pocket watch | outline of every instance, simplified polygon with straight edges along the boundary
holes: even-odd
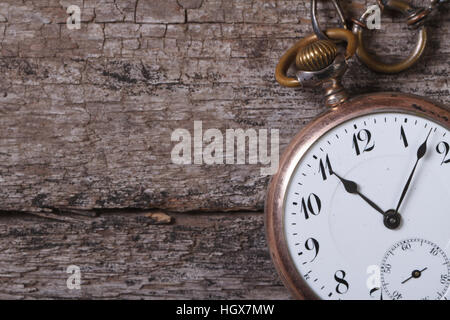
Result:
[[[272,177],[265,205],[266,231],[271,257],[284,284],[297,299],[449,299],[450,292],[450,111],[445,107],[418,96],[393,92],[380,93],[349,97],[339,82],[348,66],[346,62],[355,52],[365,64],[379,72],[400,72],[417,61],[426,45],[426,29],[422,22],[439,1],[432,1],[429,8],[415,9],[406,2],[398,0],[378,1],[385,8],[391,8],[405,13],[408,23],[420,25],[418,42],[410,57],[400,63],[392,64],[381,63],[368,54],[361,41],[366,16],[356,20],[352,31],[344,28],[337,28],[320,31],[315,14],[316,0],[311,3],[315,33],[297,42],[281,59],[276,70],[277,82],[286,87],[322,86],[325,90],[327,110],[298,133],[285,150],[277,173]],[[287,76],[288,70],[295,63],[296,78]],[[345,51],[339,51],[336,41],[346,41]],[[342,12],[337,1],[333,1],[341,16]]]

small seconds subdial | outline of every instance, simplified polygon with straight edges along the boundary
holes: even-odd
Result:
[[[392,246],[384,256],[381,266],[381,282],[384,292],[392,299],[396,300],[441,299],[445,296],[450,284],[450,266],[449,261],[444,251],[435,244],[427,240],[416,238],[401,241]]]

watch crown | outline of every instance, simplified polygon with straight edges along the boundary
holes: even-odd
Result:
[[[296,59],[296,65],[298,69],[305,71],[318,71],[323,69],[327,67],[332,64],[337,55],[338,51],[337,47],[332,41],[326,40],[318,40],[302,48],[297,52]]]

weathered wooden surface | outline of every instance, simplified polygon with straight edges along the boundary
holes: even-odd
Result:
[[[79,218],[77,223],[64,223],[47,221],[30,216],[18,215],[0,215],[0,299],[23,298],[30,299],[41,298],[76,298],[95,299],[99,298],[130,299],[278,299],[289,298],[289,294],[281,284],[274,270],[266,246],[261,214],[215,214],[207,215],[177,214],[172,225],[154,225],[155,221],[143,214],[135,213],[108,213],[96,218]],[[65,284],[69,276],[65,271],[69,265],[78,265],[81,270],[81,290],[69,290]]]
[[[153,225],[156,218],[123,211],[108,213],[112,209],[144,209],[159,208],[179,212],[249,210],[262,211],[268,177],[260,176],[260,165],[176,165],[171,163],[171,134],[176,127],[192,131],[194,120],[202,120],[204,128],[279,129],[281,150],[305,123],[322,111],[320,94],[316,91],[283,89],[274,82],[273,72],[279,57],[298,38],[311,32],[308,0],[98,0],[0,0],[0,298],[51,298],[57,297],[176,298],[288,298],[288,293],[281,285],[269,259],[263,234],[263,216],[259,213],[229,214],[176,214],[175,225]],[[448,60],[450,53],[448,8],[444,8],[430,23],[430,47],[420,64],[399,75],[376,75],[353,60],[345,84],[353,94],[393,90],[423,95],[445,104],[449,103]],[[404,56],[415,38],[397,18],[384,17],[382,36],[375,38],[372,46],[377,52],[390,57]],[[65,270],[72,263],[82,268],[82,291],[67,290]],[[68,5],[79,5],[82,10],[82,30],[68,30],[65,24]],[[373,0],[342,1],[349,14],[360,15]],[[321,1],[320,16],[323,25],[335,26],[335,15]],[[38,218],[17,212],[29,212],[56,220]],[[103,212],[99,218],[92,215],[97,211]]]
[[[217,128],[223,131],[228,128],[280,129],[281,149],[306,122],[323,110],[319,92],[283,89],[275,83],[273,75],[277,59],[298,38],[312,31],[309,22],[309,1],[300,0],[284,1],[217,0],[189,1],[164,0],[154,1],[123,0],[119,1],[22,1],[0,1],[1,74],[0,85],[0,203],[3,210],[37,211],[43,208],[165,208],[177,211],[262,209],[268,178],[260,175],[260,165],[176,165],[171,163],[170,153],[175,144],[169,140],[175,128],[186,128],[192,132],[194,120],[202,120],[204,129]],[[431,46],[421,64],[400,75],[390,76],[375,75],[354,61],[346,81],[352,93],[385,90],[398,90],[424,95],[444,103],[448,103],[448,57],[450,53],[448,11],[442,10],[430,27]],[[383,54],[404,55],[414,40],[404,24],[394,23],[387,17],[383,26],[391,32],[381,41],[386,45]],[[70,4],[78,4],[82,9],[82,30],[68,30],[65,24],[67,17],[65,9]],[[356,14],[363,12],[366,1],[346,1],[346,11]],[[329,25],[336,24],[328,7],[321,6],[321,20]]]

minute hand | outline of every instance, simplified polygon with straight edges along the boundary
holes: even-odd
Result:
[[[417,152],[417,159],[413,169],[410,175],[404,188],[399,201],[396,208],[395,212],[398,213],[400,207],[406,195],[414,175],[418,165],[419,161],[425,156],[427,149],[427,142],[432,131],[432,129],[430,129],[430,130],[425,141],[421,144]]]

